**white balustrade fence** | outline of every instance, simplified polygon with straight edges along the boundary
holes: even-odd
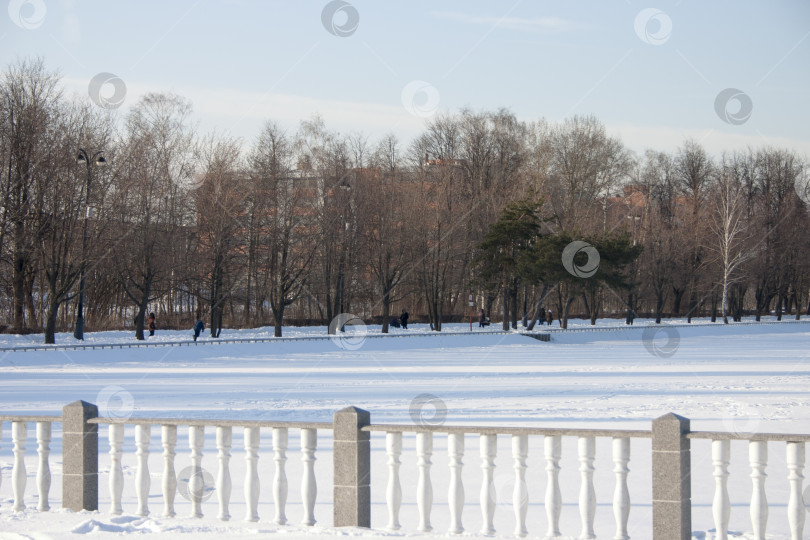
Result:
[[[597,504],[595,478],[613,477],[608,490],[615,529],[610,532],[614,540],[628,540],[632,503],[649,504],[650,500],[632,501],[630,488],[635,474],[653,478],[653,532],[640,535],[660,540],[691,537],[690,479],[699,473],[715,478],[711,513],[718,539],[727,539],[731,512],[729,485],[732,441],[748,444],[750,530],[757,539],[765,539],[770,515],[765,486],[778,481],[784,485],[787,526],[792,540],[803,539],[806,511],[803,490],[807,435],[691,432],[688,420],[670,414],[655,420],[651,430],[608,430],[395,425],[370,424],[368,413],[352,408],[337,412],[334,422],[313,423],[132,418],[97,418],[95,406],[79,401],[66,407],[64,416],[0,416],[0,449],[6,444],[14,460],[9,483],[0,476],[0,500],[5,489],[13,494],[12,511],[26,510],[27,470],[25,456],[36,447],[36,489],[39,512],[50,510],[50,450],[53,422],[63,424],[63,507],[97,509],[98,464],[85,459],[87,452],[98,451],[98,435],[108,440],[109,454],[97,460],[108,466],[109,514],[160,515],[173,518],[177,492],[189,498],[191,517],[203,516],[203,501],[215,491],[219,520],[230,520],[233,481],[230,470],[234,459],[244,460],[243,498],[246,522],[265,520],[286,526],[289,485],[286,469],[288,456],[297,454],[300,460],[301,523],[310,526],[316,523],[315,506],[317,495],[316,463],[318,438],[334,431],[334,521],[346,524],[346,514],[359,523],[370,523],[369,484],[380,485],[388,519],[374,526],[424,532],[433,531],[432,513],[445,510],[437,534],[464,534],[476,494],[482,535],[505,534],[509,526],[496,522],[496,505],[511,504],[515,536],[542,535],[549,539],[571,534],[583,539],[597,538],[594,525]],[[561,478],[564,439],[575,445],[577,455],[566,458],[570,473],[578,475],[577,500],[562,501]],[[632,467],[631,438],[652,439],[652,471]],[[384,471],[371,471],[369,433],[384,435]],[[262,487],[259,470],[262,444],[273,455],[267,466],[273,470],[272,482]],[[702,455],[697,462],[689,442],[695,438],[710,441],[710,457]],[[785,455],[784,472],[769,471],[769,453],[777,450]],[[563,502],[576,504],[580,520],[561,522]],[[188,456],[187,478],[178,478],[178,443]],[[404,501],[415,506],[417,519],[403,524],[400,513]],[[134,482],[135,504],[123,500],[125,477]],[[610,449],[610,465],[595,461],[597,446]],[[162,492],[162,509],[149,508],[149,495]],[[259,502],[273,500],[273,515],[260,515]],[[415,469],[415,477],[404,483],[401,475],[403,463]],[[134,462],[134,474],[125,475],[123,461],[128,454]],[[216,479],[206,477],[204,463],[216,462]],[[154,453],[163,470],[150,472],[149,457]],[[337,438],[338,414],[349,412],[341,426],[341,439]],[[531,506],[539,507],[547,528],[537,530],[538,511]],[[298,435],[298,448],[289,448],[290,431]],[[503,478],[509,478],[510,494],[498,489]],[[413,445],[403,449],[403,433],[407,434]],[[187,432],[187,440],[178,440],[178,427]],[[434,505],[434,493],[439,493],[445,503]],[[508,442],[510,451],[498,458],[499,441],[503,452]],[[351,455],[352,467],[338,461]],[[338,495],[345,487],[354,499]],[[705,470],[691,469],[706,462]],[[464,444],[475,437],[478,445]],[[85,483],[76,484],[72,474]]]
[[[244,521],[255,522],[272,516],[260,516],[258,512],[260,497],[272,498],[275,508],[273,522],[279,525],[286,524],[286,508],[288,496],[288,483],[285,469],[287,450],[288,433],[291,429],[300,432],[300,458],[304,466],[301,481],[301,490],[305,525],[315,525],[316,480],[315,469],[318,429],[331,429],[331,423],[291,424],[298,427],[277,427],[277,423],[248,422],[238,433],[238,437],[235,442],[233,428],[240,422],[227,422],[233,425],[214,425],[214,447],[205,447],[206,423],[196,422],[188,426],[188,477],[178,479],[176,459],[178,440],[178,427],[189,422],[178,420],[135,419],[123,421],[116,419],[98,419],[95,423],[106,427],[110,450],[109,492],[110,498],[109,514],[118,515],[127,510],[139,516],[150,515],[149,498],[151,490],[151,476],[148,465],[151,451],[161,447],[164,464],[160,483],[163,500],[163,517],[176,516],[175,503],[178,490],[190,501],[190,517],[203,517],[203,505],[212,491],[216,493],[218,508],[217,518],[223,521],[231,520],[232,477],[231,472],[231,451],[235,443],[244,447]],[[125,423],[134,425],[134,448],[136,459],[135,482],[136,508],[123,509],[124,473],[122,455],[127,449],[127,442],[124,438]],[[272,483],[262,491],[258,467],[260,442],[263,437],[272,440],[275,474]],[[216,458],[216,478],[208,478],[203,461],[208,454]],[[153,430],[160,433],[160,442],[151,443]]]
[[[508,428],[429,427],[372,425],[363,429],[375,432],[384,432],[387,472],[385,498],[387,513],[387,530],[398,530],[402,527],[400,513],[403,500],[416,502],[417,522],[408,527],[424,533],[432,529],[433,496],[435,489],[445,490],[450,527],[437,533],[461,534],[466,531],[489,535],[507,532],[495,522],[496,506],[509,504],[514,515],[514,536],[523,537],[531,533],[538,535],[544,531],[529,531],[527,524],[530,500],[527,477],[531,476],[535,482],[541,474],[547,479],[544,503],[548,523],[547,538],[561,537],[561,511],[563,503],[559,477],[563,438],[556,430],[518,429],[512,434]],[[581,480],[578,503],[581,520],[580,538],[595,538],[594,523],[596,504],[594,481],[595,435],[596,431],[574,430],[572,435],[577,445],[577,458]],[[630,452],[630,437],[650,437],[650,432],[628,431],[626,437],[603,437],[612,447],[613,472],[615,480],[613,510],[616,521],[616,539],[630,539],[627,532],[630,509],[628,479]],[[511,482],[496,482],[495,477],[504,478],[496,466],[499,442],[505,439],[512,444],[509,466],[513,470]],[[416,464],[416,484],[413,492],[403,494],[403,481],[400,475],[403,459],[412,459]],[[470,521],[468,504],[465,511],[465,502],[472,498],[478,499],[482,529],[471,531],[464,526],[465,519]],[[446,471],[437,471],[433,459],[439,455],[433,444],[446,443]],[[471,464],[480,463],[480,480],[471,481],[463,474],[465,457]],[[538,454],[544,464],[545,474],[529,467],[527,461],[532,453]],[[403,449],[403,434],[417,430],[413,447]],[[478,443],[467,451],[465,439],[477,437]],[[447,485],[437,486],[433,476],[447,480]],[[511,492],[505,492],[496,483],[511,486]],[[569,523],[567,534],[575,533]]]

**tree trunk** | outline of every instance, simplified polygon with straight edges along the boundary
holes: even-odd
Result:
[[[528,288],[524,284],[523,293],[522,318],[522,324],[524,329],[526,329],[528,325]]]
[[[538,301],[535,308],[532,318],[527,327],[527,331],[532,331],[539,317],[544,315],[543,312],[543,305],[542,301]]]
[[[387,334],[389,331],[390,307],[390,295],[388,291],[385,291],[382,301],[382,333]]]
[[[145,314],[147,310],[149,299],[151,292],[151,279],[148,279],[144,287],[140,300],[137,305],[138,311],[135,318],[135,334],[136,340],[144,340]]]
[[[694,314],[698,307],[697,298],[693,287],[690,292],[689,309],[687,316],[687,322],[691,324]]]
[[[664,303],[663,288],[657,291],[656,296],[656,324],[660,324],[662,319],[663,309]]]
[[[543,306],[545,299],[548,294],[548,286],[545,284],[541,293],[540,298],[537,303],[534,313],[527,329],[530,331],[534,328],[536,321],[540,320],[541,327],[545,318],[545,311]]]
[[[511,325],[512,329],[517,329],[518,298],[518,288],[516,283],[510,289],[510,301],[511,321]]]
[[[561,322],[561,328],[567,329],[570,306],[572,305],[575,299],[574,297],[569,297],[565,305],[562,317],[560,320]]]
[[[136,340],[144,340],[144,322],[145,314],[147,307],[145,303],[139,303],[137,312],[134,320],[135,330],[135,334]]]
[[[52,294],[48,303],[48,307],[46,315],[45,340],[45,344],[55,344],[55,333],[59,304]]]
[[[502,308],[503,310],[502,325],[502,331],[509,331],[509,292],[507,286],[504,284],[502,288],[502,300],[503,304]]]
[[[678,289],[673,287],[674,298],[673,299],[673,312],[676,317],[680,315],[682,299],[685,291],[682,289]]]
[[[24,287],[26,260],[20,248],[15,248],[12,282],[13,298],[13,322],[12,333],[23,333],[25,328],[24,319]]]
[[[756,306],[755,315],[755,319],[758,323],[761,319],[761,315],[765,309],[765,302],[766,304],[765,296],[764,287],[758,286],[755,292]]]
[[[282,337],[282,328],[283,322],[284,308],[283,306],[279,308],[272,308],[273,313],[274,317],[274,337]]]

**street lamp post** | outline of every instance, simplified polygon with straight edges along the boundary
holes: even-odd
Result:
[[[77,315],[74,332],[74,338],[78,340],[83,340],[83,330],[84,326],[83,313],[83,305],[85,286],[86,251],[87,237],[87,221],[90,208],[89,203],[91,180],[91,163],[97,167],[106,166],[106,160],[103,155],[103,151],[96,152],[91,156],[81,147],[76,161],[80,165],[84,164],[87,170],[84,201],[85,211],[83,223],[82,242],[82,258],[80,272],[79,296],[78,300]]]
[[[349,218],[351,185],[345,180],[339,184],[339,188],[345,194],[341,198],[345,205],[343,209],[343,230],[341,233],[341,250],[339,263],[338,284],[338,304],[339,313],[344,313],[344,300],[345,278],[344,274],[345,260],[347,248],[346,243],[346,235],[350,225]],[[344,331],[343,326],[340,331]]]

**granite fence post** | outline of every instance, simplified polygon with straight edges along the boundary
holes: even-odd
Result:
[[[359,527],[370,527],[370,433],[360,429],[370,424],[370,412],[354,407],[348,407],[334,413],[334,448],[333,452],[334,498],[334,527],[350,526]]]
[[[98,425],[87,423],[89,419],[98,417],[98,406],[79,400],[63,407],[62,426],[63,477],[62,500],[62,507],[75,511],[88,510],[98,510]]]
[[[652,480],[653,502],[653,540],[691,540],[691,464],[690,441],[686,436],[690,431],[690,423],[689,419],[670,413],[652,421]]]

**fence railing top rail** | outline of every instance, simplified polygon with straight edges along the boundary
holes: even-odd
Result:
[[[372,424],[361,428],[362,431],[377,432],[433,432],[453,434],[507,435],[533,435],[556,436],[601,437],[618,437],[651,438],[653,433],[649,430],[622,430],[600,429],[558,428],[510,427],[488,426],[458,426],[436,425],[396,424]]]
[[[107,417],[100,417],[87,420],[92,424],[116,424],[194,426],[235,427],[260,427],[306,429],[333,429],[333,422],[307,422],[285,421],[244,420],[222,419],[199,419],[155,418],[123,417],[119,418]]]
[[[759,441],[773,441],[796,442],[810,442],[810,434],[763,433],[722,432],[710,431],[692,431],[685,435],[690,439],[730,440]]]
[[[40,415],[8,415],[0,414],[0,421],[14,421],[37,422],[62,422],[62,416]]]
[[[605,332],[643,330],[647,328],[691,328],[700,327],[729,328],[750,325],[809,324],[810,319],[773,321],[751,321],[733,322],[727,325],[721,322],[635,325],[631,326],[593,326],[563,328],[539,325],[531,331],[525,330],[488,330],[427,332],[386,334],[370,333],[364,334],[362,338],[399,338],[486,335],[508,335],[561,334],[587,332]],[[342,339],[342,335],[300,335],[283,337],[241,337],[208,339],[194,341],[190,338],[182,340],[143,342],[93,343],[79,343],[69,344],[6,346],[0,347],[0,352],[22,352],[63,350],[104,349],[116,349],[173,346],[197,346],[248,343],[271,343],[305,341],[325,341]]]

